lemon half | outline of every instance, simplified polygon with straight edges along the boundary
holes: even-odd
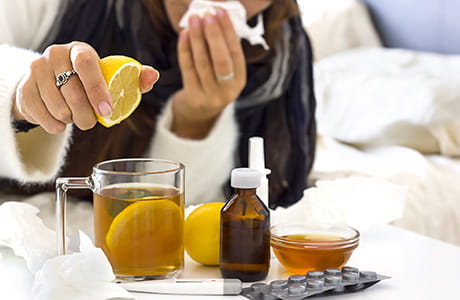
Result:
[[[113,103],[113,111],[111,116],[105,117],[95,114],[99,123],[106,127],[110,127],[119,123],[129,117],[134,111],[140,103],[142,95],[139,86],[139,77],[142,69],[142,65],[134,59],[126,56],[118,55],[111,56],[108,56],[100,60],[100,65],[103,76],[107,84]]]

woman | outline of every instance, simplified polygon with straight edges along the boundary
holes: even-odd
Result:
[[[295,0],[240,0],[247,10],[249,24],[253,24],[258,14],[264,14],[266,36],[270,51],[238,41],[226,11],[220,9],[215,16],[208,14],[202,19],[195,15],[189,21],[189,29],[181,31],[177,24],[192,0],[96,1],[43,1],[22,0],[20,7],[39,7],[44,14],[37,23],[25,27],[30,38],[17,42],[15,31],[18,17],[7,28],[7,34],[0,41],[25,47],[33,47],[43,53],[39,55],[5,45],[0,47],[2,62],[0,81],[6,91],[1,101],[13,112],[11,117],[5,112],[0,112],[1,122],[12,119],[16,131],[26,131],[35,123],[40,127],[17,135],[10,128],[0,144],[6,154],[0,163],[0,175],[24,182],[33,181],[46,182],[58,174],[62,176],[87,176],[96,162],[113,158],[143,156],[172,159],[183,162],[187,169],[187,204],[223,200],[222,192],[233,166],[247,166],[247,141],[250,136],[263,136],[266,144],[266,166],[272,170],[270,181],[270,207],[288,206],[301,198],[313,160],[315,143],[314,101],[310,45],[302,28]],[[93,110],[104,116],[111,113],[111,101],[98,66],[99,57],[122,53],[158,69],[161,77],[152,89],[159,75],[150,67],[144,65],[140,80],[144,94],[142,103],[132,116],[117,126],[107,129],[96,123]],[[73,69],[79,76],[71,76],[68,82],[58,89],[55,84],[55,76]],[[20,64],[12,64],[11,56],[20,57]],[[26,190],[33,192],[44,188],[27,186]],[[6,0],[2,0],[0,5],[11,10]],[[71,128],[74,123],[71,143],[69,139]]]

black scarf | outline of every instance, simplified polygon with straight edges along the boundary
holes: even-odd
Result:
[[[261,136],[265,139],[266,159],[266,166],[272,170],[269,180],[270,184],[270,204],[272,208],[291,205],[300,199],[307,184],[307,176],[311,169],[314,159],[316,128],[314,116],[315,102],[313,87],[311,46],[301,24],[300,18],[292,18],[283,24],[283,37],[271,50],[271,54],[261,61],[247,65],[247,84],[236,103],[236,117],[239,127],[239,145],[235,156],[236,166],[248,166],[248,138],[254,136]],[[48,45],[56,43],[67,43],[75,40],[86,42],[95,48],[101,57],[114,54],[121,54],[133,57],[145,64],[152,65],[160,71],[161,77],[151,92],[143,96],[143,101],[155,107],[158,113],[171,95],[182,87],[176,52],[177,35],[169,28],[165,28],[165,32],[171,32],[167,38],[155,32],[147,12],[140,0],[95,0],[68,1],[54,28],[58,28],[43,45],[43,49]],[[226,193],[231,192],[227,186]]]

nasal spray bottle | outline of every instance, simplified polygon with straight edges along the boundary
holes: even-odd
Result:
[[[268,180],[267,176],[271,173],[270,169],[265,168],[264,147],[264,141],[262,137],[251,137],[249,140],[249,168],[258,170],[261,174],[261,183],[257,190],[257,194],[264,204],[269,208],[269,197]]]
[[[235,193],[228,201],[221,211],[221,243],[220,268],[222,276],[226,278],[237,278],[243,281],[256,281],[263,280],[267,275],[270,263],[270,213],[268,207],[268,181],[267,176],[271,171],[265,169],[263,142],[262,137],[252,137],[249,141],[249,168],[234,169],[231,174],[231,186],[235,189]]]

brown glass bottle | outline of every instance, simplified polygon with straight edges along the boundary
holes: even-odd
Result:
[[[224,278],[237,278],[243,281],[256,281],[263,280],[267,275],[270,265],[270,218],[268,209],[256,195],[256,188],[260,183],[260,174],[256,170],[244,168],[234,170],[249,170],[257,172],[259,175],[257,183],[251,179],[244,184],[240,184],[233,182],[234,174],[232,171],[232,185],[235,189],[235,193],[227,202],[221,211],[221,232],[220,269],[221,273]]]

